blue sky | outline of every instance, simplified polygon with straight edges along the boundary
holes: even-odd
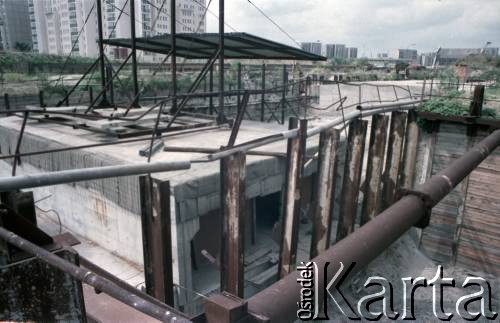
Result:
[[[486,41],[493,42],[492,46],[500,47],[500,0],[250,0],[261,8],[299,42],[320,40],[324,43],[342,43],[359,48],[360,52],[366,56],[375,55],[379,52],[389,52],[398,48],[410,47],[425,51],[432,51],[439,47],[482,47]],[[295,43],[273,25],[245,0],[226,0],[226,21],[236,29],[292,45]],[[208,31],[217,31],[217,20],[208,14]],[[218,14],[218,0],[213,0],[209,9]],[[232,31],[226,27],[227,31]]]

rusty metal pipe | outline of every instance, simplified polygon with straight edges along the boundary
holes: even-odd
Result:
[[[371,221],[314,259],[319,268],[324,268],[326,261],[332,264],[328,267],[327,280],[331,280],[340,267],[340,261],[347,267],[355,261],[354,273],[366,266],[408,230],[422,219],[426,211],[426,204],[421,197],[411,194],[404,197],[384,211]],[[301,273],[294,271],[279,281],[255,295],[248,300],[248,311],[253,315],[267,318],[272,322],[288,322],[296,320],[297,303],[300,299],[300,293],[301,285],[296,282]],[[444,170],[434,176],[422,185],[416,188],[419,193],[428,194],[434,206],[445,196],[464,178],[482,162],[494,149],[500,145],[500,130],[497,130]],[[323,275],[319,275],[319,291],[323,290],[325,283]]]
[[[41,174],[37,174],[14,177],[0,177],[0,192],[4,192],[18,189],[53,185],[71,183],[80,181],[91,180],[115,177],[137,175],[151,173],[163,172],[189,169],[192,164],[188,161],[163,161],[165,162],[143,163],[139,163],[127,165],[120,165],[89,168],[68,170],[53,172],[48,172]]]
[[[0,227],[0,238],[4,240],[18,248],[27,252],[70,275],[76,279],[97,289],[105,293],[127,305],[128,305],[143,313],[165,322],[190,322],[186,316],[182,316],[179,312],[172,308],[168,310],[144,299],[136,294],[122,288],[110,280],[96,274],[90,270],[79,267],[68,261],[34,244],[10,231]]]

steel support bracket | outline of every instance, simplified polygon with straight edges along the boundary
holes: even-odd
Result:
[[[432,207],[433,203],[431,198],[429,195],[419,191],[403,188],[401,188],[398,192],[396,201],[405,196],[409,195],[413,195],[421,199],[425,206],[425,211],[424,215],[415,225],[415,227],[422,229],[426,228],[429,225],[432,211]]]
[[[243,323],[250,322],[251,317],[248,313],[247,303],[246,301],[228,293],[224,293],[212,295],[206,300],[205,309],[206,321],[209,323],[213,322],[222,323]]]

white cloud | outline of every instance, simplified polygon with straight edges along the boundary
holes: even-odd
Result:
[[[424,51],[441,47],[482,47],[487,40],[493,42],[493,46],[500,46],[500,0],[271,0],[250,0],[262,9],[298,41],[316,41],[345,43],[349,46],[356,46],[368,55],[381,51],[387,51],[415,44],[415,48]],[[237,30],[246,32],[289,44],[294,43],[245,0],[226,0],[226,21]],[[217,20],[209,15],[208,24],[209,31],[217,32]],[[211,10],[218,14],[218,0],[212,0]]]

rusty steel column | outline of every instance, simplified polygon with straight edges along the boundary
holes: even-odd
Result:
[[[406,117],[407,116],[405,112],[395,111],[391,113],[391,120],[389,137],[385,168],[383,179],[382,208],[383,210],[395,202],[396,193],[398,189],[399,177],[401,170],[401,161],[403,153],[404,136]]]
[[[245,176],[245,168],[246,156],[244,152],[238,152],[220,160],[221,181],[221,199],[222,221],[221,260],[221,291],[225,291],[239,297],[244,297],[244,227],[246,215]]]
[[[262,64],[261,81],[261,87],[262,91],[261,96],[261,101],[260,106],[261,104],[260,118],[261,122],[264,122],[265,118],[265,100],[266,80],[266,65],[264,64]]]
[[[299,136],[288,140],[286,171],[286,181],[283,194],[282,229],[282,237],[280,245],[280,254],[278,270],[280,279],[295,270],[298,239],[298,235],[301,199],[301,186],[303,177],[304,155],[305,155],[307,131],[307,119],[299,120],[293,116],[289,120],[289,129],[293,129],[299,127]]]
[[[474,89],[473,98],[471,104],[470,103],[469,114],[472,116],[477,116],[477,117],[481,116],[481,114],[483,106],[484,98],[485,86],[483,85],[476,85]]]
[[[404,197],[368,223],[312,260],[317,266],[322,271],[328,261],[329,265],[325,278],[322,273],[318,275],[318,281],[319,299],[323,300],[324,285],[335,286],[340,279],[344,279],[343,275],[337,275],[341,262],[344,266],[343,274],[353,262],[357,263],[349,275],[351,277],[366,266],[383,252],[413,226],[423,219],[429,208],[433,207],[489,155],[494,149],[500,145],[500,130],[497,130],[477,145],[470,151],[451,164],[444,170],[434,176],[424,184],[417,187],[416,191],[429,197],[428,201],[418,194],[411,194]],[[297,281],[301,276],[302,272],[296,271],[253,296],[247,300],[248,311],[260,322],[291,322],[297,320],[297,302],[301,301],[301,292],[302,286]]]
[[[139,177],[141,205],[141,215],[144,263],[144,269],[146,288],[146,292],[157,299],[169,305],[174,306],[172,256],[171,221],[170,206],[170,183],[153,179],[148,175]]]
[[[310,253],[310,258],[313,258],[330,247],[330,242],[332,215],[335,192],[338,157],[337,151],[339,146],[340,130],[332,128],[321,133],[319,141],[319,149],[318,172],[316,186],[316,201],[313,223]]]
[[[369,146],[368,151],[367,166],[362,209],[361,222],[362,225],[366,223],[375,217],[379,213],[381,209],[382,175],[387,135],[387,129],[389,118],[388,116],[380,115],[374,115],[372,118]]]
[[[354,231],[357,210],[357,206],[363,161],[365,142],[368,122],[360,119],[356,119],[350,123],[347,144],[347,152],[343,178],[341,200],[339,208],[339,215],[336,242],[344,238]]]
[[[414,184],[414,179],[417,161],[417,156],[419,136],[419,127],[417,124],[417,112],[414,110],[409,110],[406,131],[405,140],[405,144],[404,161],[403,170],[401,178],[401,187],[409,189],[412,189]]]

